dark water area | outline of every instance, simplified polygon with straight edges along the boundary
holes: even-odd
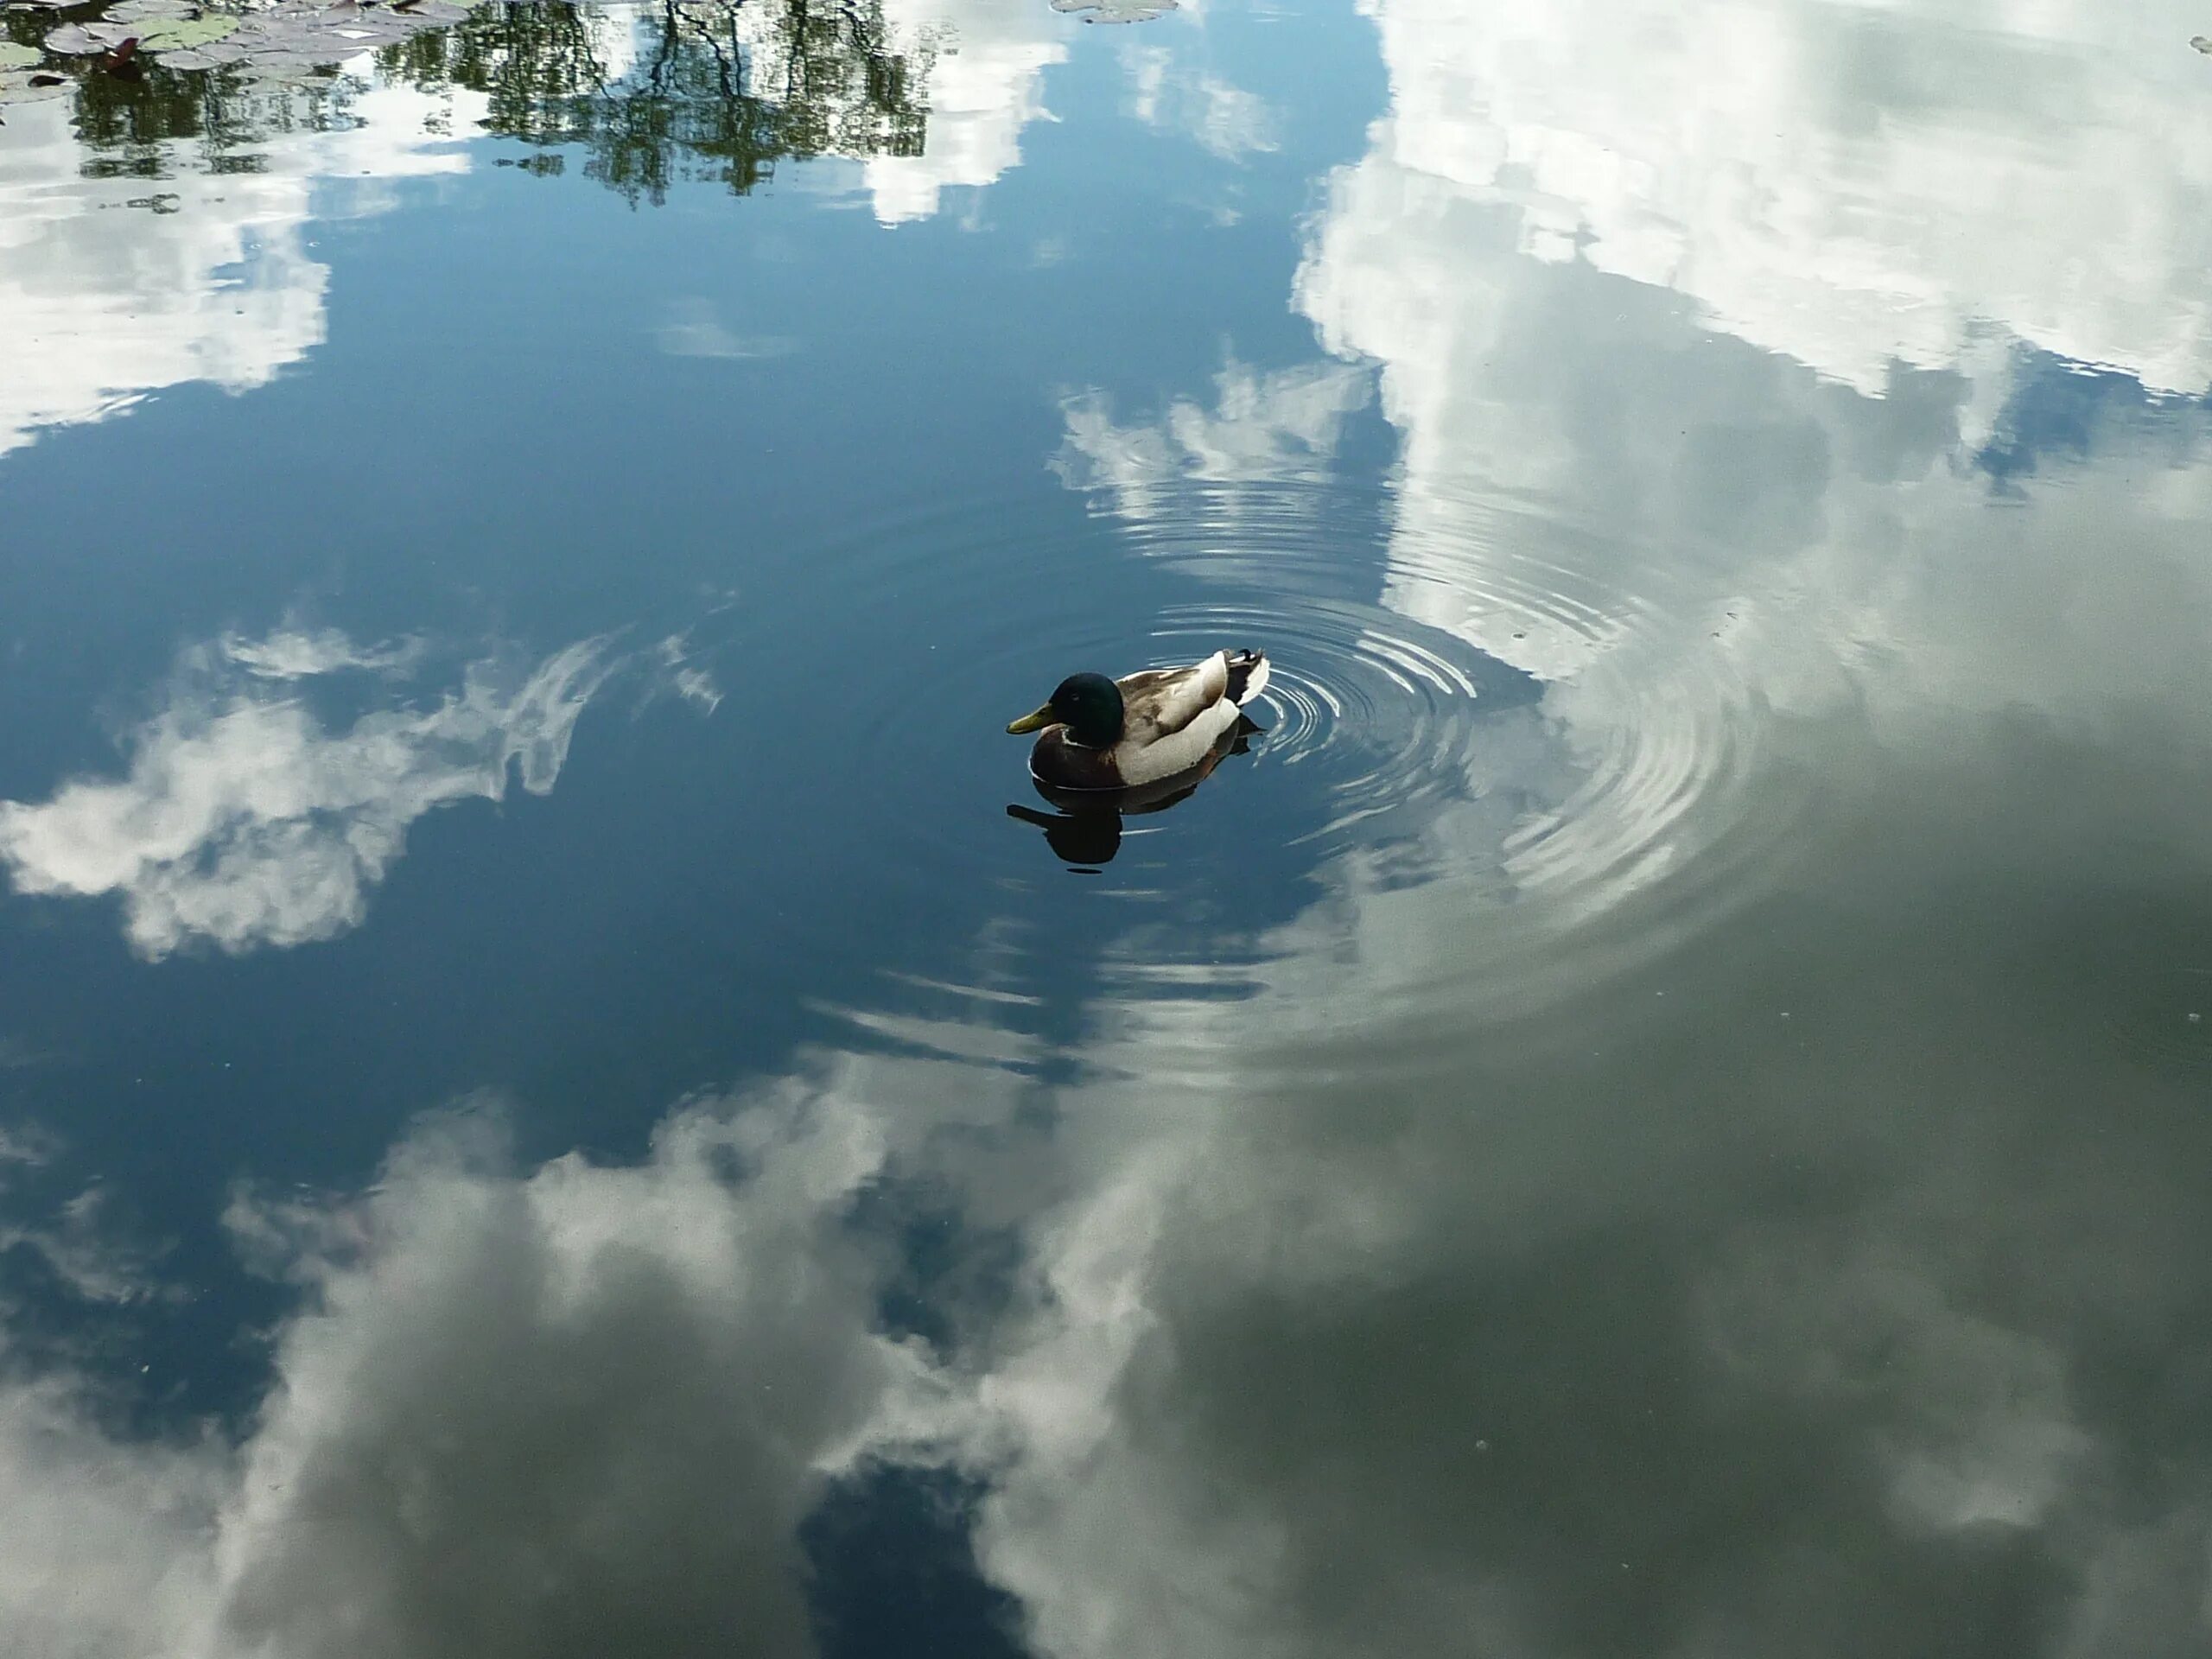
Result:
[[[2212,1637],[2212,68],[2186,6],[1624,0],[1487,10],[1434,0],[1057,9],[1044,0],[220,7],[0,5],[0,1655],[114,1656],[1529,1655],[1532,1659],[2195,1656]],[[1176,665],[1249,645],[1272,662],[1252,733],[1196,785],[1108,815],[1046,798],[1005,728],[1071,672]]]

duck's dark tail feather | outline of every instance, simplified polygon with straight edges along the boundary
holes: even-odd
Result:
[[[1268,664],[1263,654],[1249,649],[1227,652],[1229,697],[1241,707],[1247,703],[1266,688],[1269,673]]]

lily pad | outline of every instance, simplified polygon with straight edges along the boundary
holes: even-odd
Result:
[[[16,70],[0,72],[0,106],[19,105],[65,96],[74,84],[68,78],[45,73]]]
[[[138,36],[141,49],[157,54],[199,48],[232,35],[238,27],[238,18],[218,15],[196,18],[155,19],[143,22]]]
[[[198,16],[198,9],[187,0],[120,0],[119,3],[108,7],[103,19],[111,22],[139,22],[154,19],[187,19]]]
[[[1083,15],[1086,23],[1123,24],[1153,21],[1166,12],[1179,9],[1179,0],[1051,0],[1052,9],[1059,12]]]
[[[0,41],[0,71],[29,68],[41,60],[42,54],[37,48],[7,41]]]
[[[51,31],[43,41],[47,52],[67,55],[95,55],[112,51],[136,36],[137,30],[130,25],[101,22],[66,24]]]

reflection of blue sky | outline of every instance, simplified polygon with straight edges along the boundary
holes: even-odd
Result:
[[[2009,392],[1975,458],[1975,464],[2000,483],[2036,474],[2047,466],[2088,463],[2097,450],[2118,444],[2143,444],[2156,451],[2164,441],[2170,466],[2187,464],[2203,439],[2208,399],[2155,394],[2133,374],[2035,353],[2018,367]]]
[[[0,131],[0,454],[30,440],[40,428],[104,419],[172,385],[203,380],[235,393],[263,385],[324,342],[329,269],[312,253],[314,224],[390,208],[398,181],[467,174],[479,160],[459,144],[486,112],[483,96],[450,86],[431,93],[381,79],[366,58],[347,67],[357,86],[335,118],[319,113],[328,95],[276,83],[245,94],[269,132],[248,146],[256,165],[213,167],[197,141],[164,144],[156,177],[100,175],[86,166],[66,98],[13,108]],[[1020,162],[1022,130],[1043,116],[1042,73],[1065,58],[1065,22],[1040,7],[977,0],[887,0],[891,39],[929,61],[930,139],[924,154],[859,162],[861,189],[887,226],[932,216],[947,187],[984,188]],[[637,8],[616,4],[594,11],[599,61],[612,82],[631,68]],[[755,51],[777,38],[770,11],[748,6],[736,15],[741,34]],[[780,67],[761,60],[748,84],[774,87]]]
[[[883,721],[881,669],[921,676],[1004,584],[967,546],[977,520],[915,531],[934,572],[918,608],[823,594],[825,530],[938,505],[953,461],[996,503],[1029,491],[1050,534],[1066,500],[1038,465],[1057,418],[1036,407],[1037,364],[996,350],[1008,323],[1078,362],[1151,333],[1152,296],[1104,333],[1068,320],[1131,291],[1103,241],[1171,236],[1127,198],[1085,218],[1056,286],[1034,282],[1027,250],[1066,214],[1040,191],[1001,205],[1003,237],[818,210],[801,189],[636,215],[603,193],[496,173],[438,145],[448,198],[408,194],[365,234],[294,228],[314,275],[270,280],[312,324],[267,357],[315,364],[239,400],[191,396],[7,457],[12,525],[54,557],[6,561],[10,879],[98,900],[9,898],[6,925],[40,948],[7,955],[4,1036],[67,1050],[71,1063],[6,1073],[0,1128],[47,1157],[42,1185],[8,1187],[9,1294],[39,1264],[133,1262],[74,1202],[97,1171],[148,1201],[162,1273],[213,1293],[104,1325],[86,1308],[63,1364],[0,1390],[0,1624],[33,1651],[406,1655],[679,1650],[713,1639],[776,1654],[806,1646],[799,1520],[866,1456],[968,1430],[957,1383],[879,1325],[884,1264],[843,1225],[858,1194],[938,1123],[995,1128],[1020,1082],[976,1090],[969,1065],[886,1059],[665,1124],[665,1166],[544,1160],[574,1141],[635,1149],[661,1104],[707,1077],[782,1060],[802,996],[863,1007],[887,967],[943,969],[944,942],[1017,855],[1042,925],[1080,912],[1067,879],[1009,841],[925,884],[929,836],[1001,810],[1007,753],[968,741],[1021,672],[962,686],[948,776],[913,809],[883,797],[849,739]],[[901,221],[1011,165],[1070,22],[1030,4],[976,9],[1011,44],[966,41],[974,94],[931,125],[952,147],[863,180]],[[610,647],[559,649],[643,615],[690,620],[735,593],[713,633],[715,718],[602,719]],[[531,1104],[512,1160],[467,1132],[430,1131],[372,1179],[376,1152],[412,1112],[481,1082],[513,1085]],[[1039,964],[1020,942],[1007,997],[1034,997],[1042,1048],[1078,1020],[1088,950]],[[103,1411],[113,1378],[173,1437],[123,1439]],[[518,1465],[545,1471],[534,1538],[511,1528]],[[578,1591],[538,1624],[515,1616],[551,1570]],[[1236,248],[1187,272],[1186,294],[1235,289]],[[1300,901],[1262,868],[1227,891],[1285,912]],[[284,1281],[283,1300],[230,1286],[231,1252]],[[558,789],[495,814],[485,797],[558,772]],[[737,391],[722,351],[768,338],[806,349],[747,359]],[[274,1175],[214,1228],[226,1185],[257,1169]],[[441,640],[524,640],[473,668]],[[216,279],[189,261],[172,289],[190,310]],[[796,811],[779,785],[820,779],[828,808]],[[242,1309],[276,1319],[271,1344],[238,1344]],[[786,707],[827,662],[868,664]],[[1102,51],[1087,91],[1119,96],[1119,63]],[[12,1316],[3,1359],[29,1370],[34,1351]],[[896,914],[896,938],[849,925],[850,914]],[[330,626],[272,628],[294,601]],[[671,321],[701,355],[654,351]],[[637,1386],[645,1357],[669,1391]]]
[[[676,376],[721,372],[641,350],[640,385],[685,416],[625,448],[619,417],[509,441],[593,448],[589,490],[493,452],[461,499],[553,499],[466,547],[472,578],[525,543],[531,638],[716,577],[742,588],[715,720],[611,742],[561,812],[500,825],[512,886],[480,899],[506,954],[455,967],[476,912],[442,928],[418,893],[383,959],[373,931],[284,962],[332,962],[342,1019],[268,976],[270,957],[162,963],[369,1054],[421,1042],[377,1080],[416,1103],[474,1068],[563,1096],[552,1149],[641,1133],[633,1114],[753,1050],[730,1036],[798,995],[850,1007],[884,1049],[671,1112],[632,1166],[511,1153],[479,1123],[440,1123],[334,1197],[242,1188],[226,1225],[243,1255],[301,1294],[238,1444],[116,1440],[66,1377],[0,1392],[0,1602],[52,1650],[590,1653],[721,1639],[801,1650],[808,1641],[795,1541],[804,1516],[874,1453],[961,1465],[990,1487],[977,1529],[1033,1647],[1054,1656],[1449,1651],[1481,1639],[1503,1652],[1904,1651],[1994,1553],[2050,1576],[2050,1623],[2021,1649],[2063,1656],[2188,1650],[2201,1633],[2202,1495],[2179,1476],[2139,1507],[2107,1501],[2139,1448],[2074,1366],[2085,1331],[2153,1329],[2201,1304],[2190,1178],[2104,1111],[2110,1075],[2063,1011],[1967,984],[2004,958],[2060,949],[2011,902],[2096,867],[2106,823],[2050,798],[2036,744],[2104,753],[2122,785],[2200,755],[2211,507],[2189,404],[2142,388],[2200,390],[2188,159],[2154,167],[2175,105],[2149,33],[2075,51],[1986,33],[1993,67],[1949,102],[1890,77],[1956,41],[1914,9],[1581,6],[1572,23],[1387,3],[1376,13],[1396,110],[1329,181],[1282,340],[1218,336],[1141,307],[1053,353],[1049,385],[1097,386],[1023,424],[1036,388],[975,346],[1054,331],[1129,272],[1084,242],[1040,302],[978,256],[906,243],[907,288],[931,270],[982,291],[872,332],[836,260],[708,315],[731,340],[803,324],[795,292],[863,320],[819,351],[749,363],[761,419]],[[934,841],[1001,757],[947,760],[942,794],[872,796],[866,745],[923,654],[1034,576],[1052,604],[1140,628],[1148,606],[1220,600],[1241,530],[1366,481],[1351,453],[1389,429],[1382,520],[1330,550],[1378,638],[1417,624],[1512,670],[1524,701],[1487,732],[1470,785],[1414,826],[1440,868],[1514,876],[1472,926],[1466,893],[1391,880],[1377,849],[1267,862],[1147,924],[995,865],[949,868]],[[821,597],[806,543],[822,497],[859,518],[963,454],[1033,482],[1040,452],[1109,510],[1019,527],[1045,550],[1000,565],[963,546],[988,513],[845,556],[925,610]],[[1730,936],[1728,961],[1656,948],[1696,939],[1656,912],[1719,880],[1699,860],[1825,779],[1860,858],[1785,872],[1813,888],[1785,938]],[[851,1218],[909,1182],[1019,1258],[971,1283],[941,1229],[948,1307],[924,1341],[881,1311],[912,1266],[855,1234]],[[422,671],[349,636],[232,637],[215,706],[270,719],[272,676]],[[776,636],[824,634],[884,672],[811,681],[794,729],[753,729],[747,700],[815,660]],[[414,778],[420,731],[470,694],[442,684],[397,736],[339,715],[284,717],[311,759],[359,734]],[[316,1054],[283,1070],[284,1044],[219,1025],[226,1060],[367,1115]],[[481,793],[511,686],[472,725],[448,789],[365,789],[379,804]],[[1222,575],[1112,562],[1216,511]],[[2095,216],[1984,212],[1967,178],[1993,149],[2039,198]],[[1741,1075],[1639,1012],[1704,989]],[[2074,294],[2053,251],[2114,220],[2142,230]],[[1897,958],[1817,948],[1828,914],[1873,914],[1910,947]],[[742,512],[702,483],[736,450],[836,456],[760,470]],[[2126,827],[2179,842],[2199,820],[2188,789],[2144,787]],[[1993,511],[1986,458],[2009,442],[2064,464]],[[559,535],[562,514],[631,548],[620,586]],[[1661,116],[1734,60],[1716,120],[1687,134]],[[2046,125],[2056,87],[2098,117],[2076,166]],[[1777,854],[1726,864],[1726,891],[1778,902]],[[1014,191],[1001,251],[1024,251],[1056,215]],[[855,945],[804,930],[826,912],[897,917]],[[1960,823],[2037,807],[1997,858]],[[818,810],[763,804],[777,779],[814,779]],[[1220,791],[1177,820],[1236,840]],[[1222,264],[1186,277],[1209,305],[1243,292]],[[1840,1160],[1851,1190],[1806,1199],[1803,1171]],[[884,989],[971,957],[974,983]],[[1255,768],[1239,803],[1299,804]],[[1997,919],[1932,901],[1980,883]],[[2005,1090],[2015,1116],[1973,1119],[1975,1089]],[[1513,1017],[1578,998],[1573,1030]]]

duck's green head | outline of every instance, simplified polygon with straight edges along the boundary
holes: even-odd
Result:
[[[1096,673],[1078,673],[1064,680],[1044,706],[1007,726],[1008,734],[1028,734],[1055,723],[1065,724],[1072,741],[1089,747],[1109,748],[1122,736],[1125,708],[1120,690],[1113,680]]]

